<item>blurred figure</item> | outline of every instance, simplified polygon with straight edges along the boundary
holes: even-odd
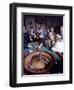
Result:
[[[49,33],[50,39],[53,40],[54,40],[54,28],[52,27],[50,32]]]
[[[63,40],[63,26],[61,26],[60,29],[60,33],[62,37]]]
[[[25,29],[25,26],[23,26],[24,38],[24,48],[26,48],[27,47],[29,42],[30,42],[30,36],[28,30]]]
[[[55,43],[52,48],[53,51],[63,53],[64,49],[64,44],[61,36],[60,35],[56,35],[55,42]]]
[[[55,37],[54,28],[52,27],[50,32],[49,33],[49,37],[53,46],[54,42],[55,44]]]
[[[51,40],[48,38],[47,37],[44,41],[43,46],[44,44],[44,48],[45,47],[50,50],[51,50]]]
[[[40,38],[44,38],[44,35],[43,30],[44,29],[40,28]]]
[[[43,42],[44,36],[44,29],[42,25],[40,28],[40,35],[39,36],[41,40],[41,42]]]
[[[31,33],[30,33],[33,37],[33,33],[34,31],[32,26],[30,30]]]
[[[30,29],[31,27],[30,32],[30,41],[33,42],[34,34],[33,26],[31,25]]]

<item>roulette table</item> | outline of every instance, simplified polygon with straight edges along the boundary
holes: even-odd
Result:
[[[54,64],[54,58],[49,54],[51,53],[43,52],[38,52],[40,51],[31,53],[27,56],[26,57],[24,61],[24,67],[27,72],[36,74],[47,73],[49,69],[51,69]]]
[[[26,73],[29,74],[43,74],[50,73],[52,69],[55,64],[55,60],[54,56],[50,53],[46,52],[42,51],[44,52],[35,52],[31,53],[27,56],[25,57],[24,62],[24,68]]]
[[[27,52],[28,53],[24,55],[24,66],[23,64],[24,68],[24,73],[29,75],[36,74],[40,74],[55,73],[62,72],[63,70],[62,71],[63,67],[63,54],[62,54],[59,52],[57,52],[51,51],[44,47],[39,48],[42,50],[35,51],[34,52],[32,48],[28,48],[23,52]],[[62,69],[60,69],[61,66]]]

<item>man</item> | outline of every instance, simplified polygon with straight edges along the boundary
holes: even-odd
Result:
[[[64,49],[64,44],[62,39],[60,35],[57,35],[56,37],[56,41],[52,48],[53,51],[63,53]]]

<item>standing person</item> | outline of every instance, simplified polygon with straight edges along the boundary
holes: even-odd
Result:
[[[54,40],[54,28],[52,27],[50,32],[49,33],[50,39],[53,40]]]
[[[55,37],[54,28],[52,27],[50,32],[49,33],[49,37],[52,43],[52,46],[55,42]]]
[[[25,25],[23,28],[24,38],[24,48],[26,48],[27,47],[29,42],[30,42],[30,36],[28,30],[25,29]]]
[[[63,26],[60,27],[60,33],[63,40]]]
[[[43,42],[44,36],[44,29],[42,25],[40,28],[40,36],[41,42]]]
[[[48,27],[47,32],[47,37],[49,37],[50,29]]]
[[[33,42],[34,33],[33,26],[31,24],[30,31],[30,41]]]

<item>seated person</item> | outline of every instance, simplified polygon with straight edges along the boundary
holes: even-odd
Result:
[[[44,41],[43,46],[44,44],[44,48],[45,47],[50,50],[51,50],[51,40],[48,38],[47,37]]]
[[[60,35],[56,35],[56,38],[55,43],[52,47],[52,49],[53,51],[63,53],[64,49],[64,44],[61,36]]]

